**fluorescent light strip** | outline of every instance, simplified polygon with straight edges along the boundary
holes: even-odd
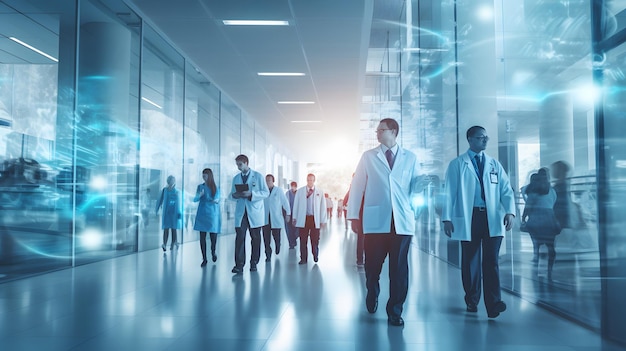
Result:
[[[59,60],[56,58],[32,46],[14,37],[9,37],[9,39],[31,50],[36,52],[41,55],[53,61],[58,63]]]
[[[144,97],[141,98],[141,99],[146,102],[160,109],[161,109],[163,108],[154,102]]]
[[[238,26],[288,26],[290,22],[282,20],[223,20],[223,25]]]
[[[279,101],[276,103],[281,104],[315,104],[315,102],[313,101]]]
[[[291,123],[321,123],[321,121],[319,120],[295,120],[291,121]]]
[[[258,76],[288,76],[286,77],[295,76],[305,76],[305,73],[295,72],[257,72]]]

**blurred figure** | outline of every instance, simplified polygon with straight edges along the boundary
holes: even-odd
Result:
[[[361,206],[359,213],[359,221],[357,226],[352,226],[352,229],[357,236],[356,255],[356,266],[363,266],[365,261],[365,251],[364,244],[365,238],[363,232],[363,228],[362,224],[363,218],[363,203]],[[350,191],[348,191],[343,199],[344,203],[348,203],[350,194]]]
[[[263,233],[263,239],[265,248],[266,262],[270,262],[272,253],[271,243],[271,239],[274,239],[276,256],[279,254],[281,245],[281,231],[285,226],[283,213],[286,213],[287,222],[290,220],[291,212],[291,208],[286,196],[279,188],[274,186],[275,177],[271,174],[267,174],[265,178],[269,192],[269,196],[264,199],[265,219],[265,224],[262,229]]]
[[[563,161],[557,161],[550,165],[552,176],[554,179],[554,190],[556,194],[556,201],[554,205],[554,213],[562,228],[572,228],[573,224],[571,218],[571,207],[572,201],[569,187],[568,176],[570,169],[569,165]]]
[[[163,188],[160,198],[157,202],[155,211],[158,215],[159,208],[163,207],[162,219],[163,239],[162,249],[165,253],[168,240],[168,231],[172,231],[172,236],[170,250],[172,250],[180,245],[177,241],[177,229],[180,229],[181,225],[181,217],[182,217],[179,192],[175,187],[176,178],[171,175],[167,177],[167,186]]]
[[[294,201],[294,206],[292,210],[292,221],[299,231],[300,243],[300,254],[301,258],[298,264],[306,264],[308,260],[308,250],[307,245],[310,236],[311,246],[311,251],[313,256],[314,262],[318,262],[320,232],[320,228],[324,226],[327,221],[326,203],[323,191],[315,186],[315,174],[307,174],[307,185],[298,189]]]
[[[141,211],[144,228],[148,227],[150,222],[150,210],[152,202],[151,192],[150,188],[146,188],[144,195],[143,193],[142,203],[142,207]]]
[[[294,249],[296,245],[296,241],[298,237],[298,231],[297,229],[291,220],[286,218],[286,214],[285,213],[286,225],[286,232],[289,244],[289,249]],[[297,184],[294,180],[290,184],[290,188],[285,194],[288,200],[289,204],[291,210],[293,210],[295,196],[297,191]]]
[[[343,207],[343,199],[338,199],[337,202],[337,217],[340,218],[342,217]]]
[[[198,185],[196,193],[193,202],[199,202],[193,230],[200,231],[200,247],[203,260],[200,267],[205,267],[207,263],[206,244],[207,231],[210,235],[212,259],[213,263],[217,261],[216,249],[217,235],[220,231],[221,227],[221,217],[219,201],[220,201],[220,193],[215,182],[213,173],[210,168],[205,168],[202,172],[203,183]]]
[[[539,250],[542,245],[546,245],[548,252],[548,270],[547,275],[549,280],[552,280],[552,273],[556,255],[555,246],[555,241],[556,235],[560,233],[561,228],[555,216],[553,208],[556,201],[556,192],[550,185],[549,179],[546,171],[541,171],[531,176],[531,180],[529,185],[526,190],[527,196],[527,201],[522,216],[521,220],[526,223],[526,227],[533,243],[533,261],[538,268],[539,260]]]
[[[333,209],[334,205],[332,200],[327,193],[325,195],[324,193],[326,203],[327,217],[328,218],[330,219],[332,216]]]

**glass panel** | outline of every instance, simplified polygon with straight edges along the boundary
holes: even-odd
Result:
[[[399,45],[402,63],[402,119],[405,132],[402,135],[403,146],[408,148],[420,156],[424,173],[430,177],[422,197],[423,203],[418,223],[418,231],[420,235],[420,248],[446,258],[453,264],[459,264],[458,243],[446,240],[439,231],[439,218],[443,197],[443,181],[448,161],[457,156],[457,135],[456,74],[454,2],[414,2],[408,2],[401,17]]]
[[[63,104],[67,101],[60,97],[59,65],[73,65],[73,54],[60,56],[60,27],[62,21],[70,21],[74,15],[62,2],[39,4],[23,1],[8,6],[0,3],[0,37],[0,93],[0,281],[18,278],[25,275],[71,265],[71,188],[67,192],[61,181],[61,163],[71,159],[71,154],[57,155],[57,143],[67,146],[58,130],[72,123],[70,114],[64,113]],[[73,41],[75,33],[65,32],[62,41]]]
[[[221,166],[220,187],[227,198],[230,193],[233,177],[237,174],[238,170],[235,163],[235,157],[241,153],[241,111],[230,99],[223,95],[221,97],[220,140],[220,162]],[[234,219],[235,201],[225,201],[222,216],[222,233],[234,233]],[[249,163],[253,163],[252,158]]]
[[[216,184],[220,186],[219,152],[220,148],[219,139],[220,122],[219,115],[219,90],[213,86],[188,63],[187,68],[185,96],[185,199],[184,227],[186,232],[185,241],[198,240],[198,232],[193,230],[197,208],[197,203],[192,202],[195,196],[197,185],[203,182],[202,174],[203,168],[211,168]],[[221,188],[220,192],[223,203],[230,190]]]
[[[138,122],[137,97],[139,35],[136,25],[139,21],[136,16],[128,15],[123,22],[116,14],[118,9],[109,9],[100,4],[96,5],[84,0],[81,4],[81,13],[77,99],[76,155],[75,170],[69,168],[65,173],[74,172],[76,185],[76,263],[80,264],[137,250],[137,229],[141,219],[138,213],[136,164],[137,160],[137,126]]]
[[[184,185],[183,180],[183,159],[184,59],[153,30],[148,26],[144,26],[144,45],[142,53],[140,147],[140,171],[139,180],[143,205],[146,209],[147,215],[139,234],[139,250],[153,249],[166,244],[169,251],[174,235],[179,243],[184,240],[184,234],[181,230],[183,209],[182,201]],[[167,190],[167,180],[171,175],[175,181],[173,188]],[[167,240],[162,240],[164,228],[168,228],[167,233]]]
[[[624,272],[626,272],[626,237],[623,232],[626,219],[624,215],[624,200],[626,196],[626,122],[626,43],[608,52],[605,64],[601,67],[604,74],[604,84],[603,88],[604,96],[604,128],[599,132],[603,134],[604,147],[600,151],[604,153],[604,165],[601,165],[599,177],[604,178],[606,182],[604,192],[606,198],[600,199],[604,214],[604,221],[601,225],[603,235],[602,240],[605,246],[602,251],[602,262],[604,283],[604,291],[602,297],[606,311],[604,317],[607,336],[626,342],[626,336],[623,332],[625,323],[624,312],[626,308],[622,293],[625,287]]]

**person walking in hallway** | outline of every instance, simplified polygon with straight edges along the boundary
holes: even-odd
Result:
[[[231,272],[237,274],[242,273],[246,258],[245,245],[246,232],[249,230],[251,238],[251,250],[250,271],[253,272],[257,271],[257,266],[260,256],[261,229],[265,221],[264,199],[270,194],[264,178],[260,173],[249,168],[249,158],[245,155],[238,155],[235,160],[240,173],[233,178],[230,195],[230,198],[236,200],[235,217],[235,229],[236,233],[235,246],[235,265]]]
[[[307,174],[307,185],[298,189],[294,201],[294,206],[292,210],[292,220],[295,226],[298,228],[300,240],[300,252],[301,258],[299,264],[306,264],[308,261],[308,252],[307,243],[310,236],[311,246],[311,251],[313,256],[314,262],[318,262],[319,256],[319,250],[320,228],[326,223],[327,219],[326,201],[322,190],[315,186],[315,180],[316,178],[314,174]]]
[[[465,294],[466,312],[477,312],[477,306],[480,300],[482,287],[485,307],[489,318],[495,318],[506,309],[506,305],[501,299],[501,293],[499,273],[499,251],[505,232],[511,230],[515,215],[515,197],[507,174],[500,162],[484,153],[489,138],[484,127],[474,126],[467,130],[466,137],[469,144],[469,150],[450,162],[446,174],[445,186],[446,196],[443,207],[442,220],[445,234],[452,239],[461,241],[462,258],[461,263],[462,281]]]
[[[168,232],[172,231],[170,250],[172,250],[180,245],[177,241],[177,229],[181,229],[181,213],[180,196],[178,190],[175,188],[176,180],[174,176],[171,175],[166,178],[167,186],[162,189],[160,197],[156,204],[155,212],[158,214],[159,209],[163,206],[162,221],[163,236],[162,247],[164,253],[166,250],[168,239]]]
[[[404,326],[404,321],[402,317],[403,307],[408,292],[409,280],[408,253],[412,237],[415,231],[416,213],[414,197],[422,190],[423,182],[416,155],[398,146],[397,139],[399,132],[399,125],[394,119],[386,118],[381,120],[376,130],[376,134],[380,145],[363,153],[353,177],[349,192],[347,219],[351,220],[352,230],[357,233],[362,230],[364,234],[366,287],[366,307],[369,313],[377,312],[380,289],[379,280],[385,258],[389,255],[389,298],[386,305],[388,323],[393,326]]]
[[[291,211],[288,201],[282,190],[274,186],[275,177],[271,174],[267,174],[265,178],[269,191],[269,196],[264,199],[265,219],[265,224],[262,229],[263,233],[263,239],[265,248],[266,262],[270,262],[272,253],[271,243],[271,239],[274,239],[276,256],[280,253],[281,241],[281,230],[285,227],[285,223],[283,215],[283,210],[286,214],[287,221],[290,221]]]
[[[199,202],[193,230],[200,231],[200,247],[203,259],[201,266],[203,267],[207,265],[206,241],[207,231],[210,235],[212,260],[213,262],[217,261],[216,249],[217,235],[220,231],[221,225],[221,218],[219,201],[220,199],[220,193],[215,182],[213,173],[210,168],[205,168],[202,172],[203,183],[198,185],[196,193],[193,202]]]
[[[289,249],[295,249],[296,243],[298,237],[298,233],[297,229],[291,220],[285,217],[286,227],[286,232],[289,244]],[[290,208],[293,210],[295,196],[297,191],[297,184],[294,180],[290,184],[290,188],[285,194],[288,200]]]

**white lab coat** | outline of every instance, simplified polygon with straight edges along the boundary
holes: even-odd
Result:
[[[240,228],[245,210],[246,211],[251,228],[255,228],[262,227],[265,223],[264,199],[270,194],[264,177],[260,173],[250,169],[247,181],[249,189],[252,193],[251,200],[247,199],[237,199],[232,196],[236,191],[235,184],[243,184],[241,172],[236,175],[233,179],[229,196],[230,199],[236,201],[235,216],[235,226]]]
[[[304,228],[306,220],[307,202],[306,193],[307,195],[307,185],[297,190],[294,200],[294,205],[292,211],[292,222],[295,218],[297,228]],[[315,226],[318,230],[323,223],[327,223],[327,216],[326,203],[323,191],[318,187],[316,186],[312,195],[314,198],[314,214]]]
[[[269,220],[271,215],[271,229],[285,229],[285,225],[282,210],[284,209],[289,216],[291,213],[291,209],[289,203],[285,194],[279,187],[275,186],[270,192],[268,197],[264,199],[265,219],[265,225],[270,224]]]
[[[417,197],[423,189],[424,177],[420,173],[420,168],[415,154],[398,146],[392,171],[380,145],[373,149],[364,152],[353,177],[349,193],[347,219],[359,219],[359,212],[363,203],[363,217],[362,221],[364,234],[383,233],[390,233],[392,216],[394,220],[396,233],[404,235],[415,235],[415,218],[417,213]]]
[[[475,189],[480,186],[478,176],[468,153],[466,152],[450,162],[446,173],[445,188],[446,197],[443,206],[442,221],[451,221],[454,227],[454,231],[450,237],[455,240],[471,241],[471,228]],[[508,176],[499,162],[485,154],[485,164],[483,172],[483,180],[490,237],[504,236],[505,232],[504,218],[506,214],[515,214],[515,200]]]

